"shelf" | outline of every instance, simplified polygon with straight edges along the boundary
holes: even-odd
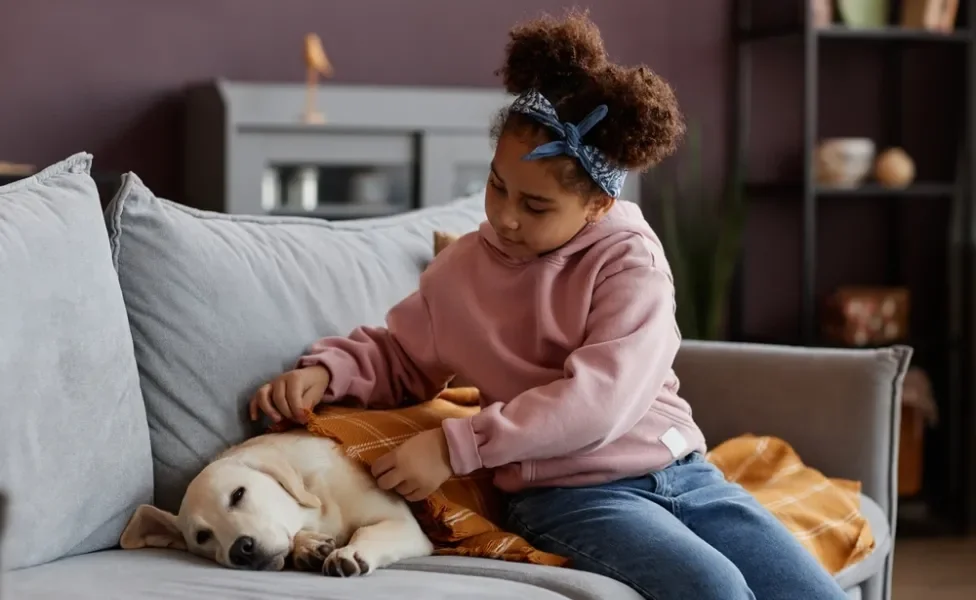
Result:
[[[946,166],[945,173],[922,173],[922,179],[903,189],[882,188],[873,177],[851,190],[820,186],[812,170],[822,130],[847,127],[859,117],[878,117],[876,138],[894,142],[926,134],[927,123],[904,119],[907,110],[928,104],[926,88],[937,77],[951,80],[951,87],[937,92],[947,101],[976,89],[976,66],[971,59],[976,47],[976,17],[971,9],[959,11],[957,29],[947,32],[901,27],[896,2],[886,25],[873,28],[847,27],[838,22],[819,28],[809,19],[810,3],[769,2],[737,2],[731,28],[735,51],[731,165],[746,165],[759,158],[749,138],[768,124],[756,96],[779,92],[786,84],[799,89],[788,94],[800,130],[794,134],[797,167],[794,172],[759,174],[743,185],[745,200],[769,216],[763,228],[788,225],[797,240],[789,256],[798,294],[781,294],[776,311],[784,311],[762,328],[775,327],[774,337],[749,335],[747,323],[752,293],[751,272],[757,271],[757,281],[779,261],[741,249],[729,314],[731,338],[737,342],[834,349],[838,352],[864,352],[824,340],[822,329],[825,296],[829,289],[853,279],[905,287],[927,300],[912,304],[931,314],[921,316],[905,344],[913,348],[912,364],[927,369],[944,418],[926,439],[924,463],[941,467],[926,477],[918,496],[898,500],[898,534],[905,535],[971,534],[976,531],[976,420],[968,409],[975,394],[973,380],[963,373],[972,363],[974,303],[969,288],[974,268],[968,255],[956,261],[955,243],[937,230],[906,247],[902,237],[905,227],[943,228],[961,234],[963,243],[972,246],[974,234],[967,226],[976,197],[970,172],[976,169],[976,128],[976,101],[939,105],[950,112],[938,124],[946,129],[925,150],[940,153],[931,162]],[[826,248],[830,234],[845,232],[847,226],[831,231],[837,220],[830,209],[854,209],[849,217],[872,221],[876,215],[860,214],[858,209],[879,210],[884,219],[876,222],[880,240],[867,235],[862,243],[876,245],[881,260],[838,266],[838,255]],[[865,59],[879,63],[881,74],[867,83],[864,102],[847,107],[844,95],[862,91],[824,86],[834,76],[849,79]],[[775,48],[790,55],[791,62],[759,60],[755,53]],[[923,255],[936,259],[932,270],[914,268]],[[915,209],[926,209],[926,219],[912,223]],[[856,108],[865,115],[848,114],[842,109]],[[784,68],[792,71],[788,82],[783,79]],[[910,203],[912,216],[903,214]],[[771,80],[763,86],[767,69]]]
[[[908,197],[951,197],[955,192],[955,185],[951,183],[931,182],[919,182],[903,188],[887,188],[875,183],[865,184],[855,188],[840,188],[817,186],[814,191],[815,195],[826,197],[887,197],[891,198]],[[804,191],[803,185],[799,183],[766,183],[758,182],[746,184],[745,189],[747,195],[751,194],[761,196],[792,195],[802,195]]]
[[[895,26],[890,26],[875,28],[851,28],[837,25],[816,30],[817,37],[828,39],[867,40],[904,41],[933,42],[965,42],[971,40],[972,36],[969,30],[956,30],[948,33],[921,29],[914,29]]]
[[[974,39],[969,29],[959,29],[949,33],[895,26],[888,26],[873,28],[852,28],[837,24],[812,30],[815,36],[822,39],[837,39],[857,41],[888,41],[948,43],[963,43]],[[751,30],[746,29],[737,31],[737,38],[744,42],[769,40],[781,38],[804,36],[805,31],[802,24],[791,25],[768,27]]]
[[[822,196],[885,196],[894,197],[917,196],[952,196],[955,191],[954,184],[923,182],[914,184],[904,188],[887,188],[878,184],[867,184],[854,188],[836,188],[820,186],[816,189],[816,194]]]
[[[402,206],[387,204],[353,204],[342,204],[324,205],[310,211],[299,209],[281,208],[270,211],[269,215],[280,216],[317,218],[335,220],[370,218],[389,216],[401,213],[408,209]]]

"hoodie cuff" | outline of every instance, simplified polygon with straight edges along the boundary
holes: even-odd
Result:
[[[349,368],[343,368],[342,362],[347,359],[347,355],[336,349],[329,348],[317,353],[303,356],[297,362],[296,368],[304,368],[312,366],[323,366],[329,373],[329,382],[322,400],[327,403],[332,402],[348,392],[352,380],[347,374],[351,372]]]
[[[445,419],[442,423],[442,428],[447,442],[452,470],[459,476],[466,475],[483,467],[482,461],[478,449],[478,445],[471,417],[453,418]]]

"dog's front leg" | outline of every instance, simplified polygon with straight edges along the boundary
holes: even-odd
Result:
[[[309,530],[300,530],[294,537],[291,556],[292,563],[297,570],[305,571],[322,572],[326,558],[334,552],[337,546],[336,540],[333,536]]]
[[[360,528],[352,536],[347,546],[337,549],[326,558],[323,571],[329,575],[341,577],[364,575],[404,559],[430,555],[434,547],[414,520],[390,519]]]

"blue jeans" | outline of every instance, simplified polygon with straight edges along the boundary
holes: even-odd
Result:
[[[720,471],[696,452],[655,473],[592,487],[531,489],[512,496],[508,510],[508,527],[541,550],[568,557],[572,567],[605,575],[627,584],[649,600],[840,600],[848,597],[809,551],[767,510],[738,484],[727,483]]]

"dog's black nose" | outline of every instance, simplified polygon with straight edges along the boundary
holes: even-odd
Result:
[[[256,547],[254,539],[249,536],[241,536],[234,541],[229,551],[229,559],[234,565],[242,567],[247,567],[252,565],[256,555]]]

